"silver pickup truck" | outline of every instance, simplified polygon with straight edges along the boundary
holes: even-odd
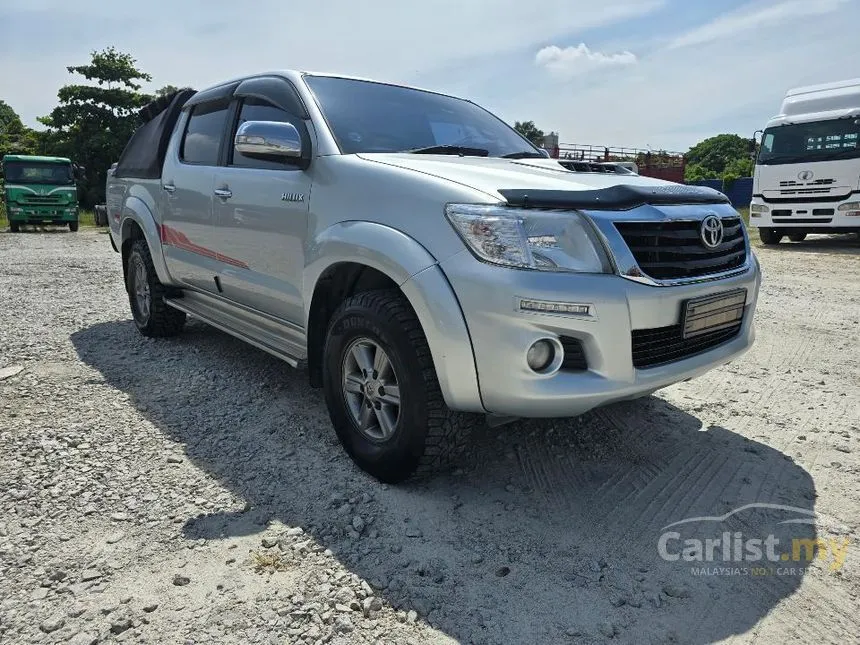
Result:
[[[151,103],[106,184],[111,240],[121,257],[132,316],[142,335],[163,337],[180,333],[189,314],[307,371],[312,385],[323,388],[334,429],[347,452],[361,468],[384,481],[395,482],[450,461],[477,422],[499,423],[510,418],[573,416],[607,403],[641,397],[673,383],[695,377],[742,354],[754,342],[753,318],[761,277],[742,219],[721,193],[627,174],[567,170],[488,111],[469,101],[424,90],[335,75],[280,71],[234,79],[201,91],[185,89]]]

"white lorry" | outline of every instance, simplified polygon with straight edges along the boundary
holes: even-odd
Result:
[[[763,132],[754,174],[753,194],[750,209],[750,226],[758,228],[761,241],[768,245],[777,244],[786,236],[792,241],[802,241],[809,233],[860,233],[860,78],[791,89],[785,95],[780,112],[768,122]]]

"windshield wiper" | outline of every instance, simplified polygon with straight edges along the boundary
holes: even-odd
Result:
[[[537,152],[529,151],[522,151],[504,155],[500,158],[509,159],[514,159],[537,158],[546,158],[543,154]]]
[[[485,157],[489,156],[489,150],[485,149],[452,145],[436,145],[408,150],[406,152],[413,154],[438,154],[447,155],[470,156]]]

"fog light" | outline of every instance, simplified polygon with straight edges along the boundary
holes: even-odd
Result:
[[[533,371],[540,372],[545,370],[554,362],[555,356],[555,348],[551,342],[547,340],[540,340],[531,345],[527,353],[527,362],[529,366]]]

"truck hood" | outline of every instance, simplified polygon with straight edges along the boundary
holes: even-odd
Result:
[[[807,197],[829,197],[839,198],[846,197],[852,192],[858,190],[858,177],[860,177],[860,159],[809,162],[775,165],[757,165],[755,169],[754,194],[763,196],[767,199],[778,199],[797,198],[801,201]]]
[[[645,187],[675,185],[671,182],[635,175],[588,173],[569,171],[552,159],[529,159],[515,160],[487,157],[465,157],[441,155],[418,155],[406,153],[389,154],[361,153],[359,157],[368,161],[385,164],[441,178],[479,190],[499,200],[505,201],[499,190],[521,189],[538,190],[582,191],[595,190],[620,185],[632,185]]]

